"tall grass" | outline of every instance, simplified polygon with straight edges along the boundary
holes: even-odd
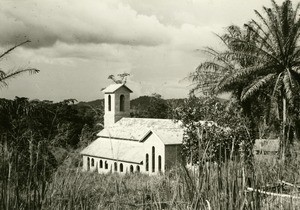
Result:
[[[1,189],[0,196],[0,209],[127,209],[220,209],[300,209],[299,200],[271,196],[267,196],[257,191],[259,189],[280,193],[298,194],[298,187],[285,187],[277,181],[282,180],[295,184],[300,181],[299,163],[296,158],[286,164],[276,161],[267,162],[257,159],[252,170],[246,169],[242,161],[229,161],[219,164],[208,162],[195,167],[178,166],[163,175],[151,176],[140,174],[129,174],[125,175],[111,174],[101,174],[89,172],[82,172],[80,167],[62,165],[47,179],[46,167],[36,167],[41,164],[36,162],[39,158],[30,157],[32,161],[26,173],[18,171],[21,161],[3,146],[1,156],[0,185]],[[247,191],[247,186],[256,189],[252,192]],[[41,155],[32,152],[28,154]],[[18,176],[23,176],[27,174],[22,179]]]

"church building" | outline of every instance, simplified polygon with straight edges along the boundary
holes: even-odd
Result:
[[[181,161],[181,148],[183,136],[183,129],[180,122],[176,122],[170,119],[131,118],[130,117],[130,94],[132,91],[124,84],[113,84],[103,90],[105,107],[104,124],[104,129],[97,134],[98,138],[80,152],[83,159],[83,170],[88,171],[94,171],[100,173],[121,173],[121,174],[138,172],[151,175],[161,173],[173,167]]]

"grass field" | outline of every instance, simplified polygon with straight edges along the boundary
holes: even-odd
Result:
[[[0,209],[8,209],[127,209],[249,209],[300,209],[299,198],[286,198],[275,196],[267,196],[256,191],[259,189],[281,194],[291,194],[298,197],[298,187],[284,186],[277,181],[282,180],[294,184],[300,182],[299,165],[296,158],[286,164],[282,164],[278,161],[265,161],[261,158],[256,158],[253,170],[246,169],[243,163],[238,161],[229,161],[222,164],[209,163],[189,169],[182,166],[175,168],[164,175],[150,176],[139,174],[130,174],[122,176],[115,174],[100,174],[88,172],[82,172],[80,167],[63,164],[51,175],[50,179],[44,179],[42,174],[35,174],[33,169],[30,175],[35,179],[29,179],[24,183],[17,182],[12,175],[18,176],[12,164],[7,164],[7,170],[1,170],[1,190]],[[247,187],[255,188],[254,192],[247,191]]]

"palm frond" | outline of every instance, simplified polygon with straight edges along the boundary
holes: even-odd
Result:
[[[28,68],[26,69],[22,69],[5,73],[1,75],[0,76],[0,83],[4,84],[6,87],[7,85],[6,81],[20,75],[24,73],[34,74],[39,72],[40,70],[33,68]]]
[[[292,69],[294,70],[290,70],[290,73],[296,82],[300,85],[300,72],[297,71],[297,69]]]
[[[211,89],[212,90],[217,83],[218,83],[223,76],[229,72],[226,67],[214,62],[206,62],[202,63],[197,67],[195,71],[190,74],[189,73],[188,79],[196,84],[194,88],[193,88],[191,92],[200,91]]]
[[[282,38],[281,40],[282,35],[280,31],[280,24],[281,24],[276,17],[277,16],[273,14],[272,9],[264,7],[263,8],[264,10],[267,15],[268,19],[269,20],[267,20],[261,16],[259,12],[257,12],[257,14],[258,16],[264,19],[264,23],[267,27],[274,38],[275,41],[276,39],[276,42],[274,42],[278,49],[280,53],[279,54],[283,55],[283,49]]]
[[[293,99],[297,97],[299,92],[300,92],[300,85],[299,81],[300,75],[295,72],[296,71],[290,70],[286,70],[286,73],[288,76],[289,81],[292,93],[292,98],[290,99]],[[294,103],[294,101],[291,102]]]
[[[4,77],[6,73],[4,71],[0,70],[0,78]]]
[[[298,15],[300,7],[300,2],[298,3],[297,4],[294,10],[293,17],[292,18],[294,22],[296,22],[296,18]]]
[[[253,23],[257,29],[256,30],[251,26],[248,24],[244,25],[248,28],[254,32],[259,38],[261,42],[261,46],[262,45],[272,52],[274,54],[276,54],[276,50],[274,48],[271,43],[268,42],[271,33],[269,32],[265,32],[265,31],[256,21],[252,19],[251,21],[252,25]]]
[[[272,60],[279,64],[282,62],[274,55],[267,51],[261,47],[259,47],[256,45],[252,43],[248,42],[244,40],[242,40],[236,39],[235,41],[239,42],[244,43],[251,46],[252,47],[258,52],[259,52],[261,57],[265,56],[269,58],[268,59]],[[250,56],[253,52],[247,52],[245,53],[249,53]]]
[[[248,60],[248,61],[252,60],[256,60],[257,61],[261,59],[261,57],[255,54],[247,53],[249,52],[239,51],[226,51],[222,53],[220,53],[220,56],[224,57],[225,59],[231,61],[229,60],[234,60],[240,62],[243,60]],[[252,61],[251,63],[253,63]]]
[[[240,69],[233,74],[221,80],[219,84],[218,85],[217,90],[218,92],[221,91],[226,88],[229,87],[239,80],[247,80],[252,79],[248,77],[261,76],[262,76],[269,73],[274,73],[274,66],[251,66],[253,67],[243,68],[245,69]]]
[[[225,45],[227,47],[230,49],[232,48],[230,46],[231,42],[231,38],[233,37],[237,38],[241,38],[242,36],[242,32],[240,28],[238,26],[234,25],[230,25],[230,26],[226,28],[226,30],[227,34],[226,32],[225,34],[221,36],[222,35],[215,34]]]
[[[241,97],[241,101],[244,101],[250,98],[256,93],[259,91],[271,81],[276,77],[276,75],[275,73],[271,73],[261,78],[256,79],[255,81],[242,91]]]
[[[220,71],[223,72],[221,71],[227,70],[227,68],[215,62],[207,61],[202,63],[196,68],[197,73],[198,71],[209,70],[210,70],[216,73]]]
[[[234,67],[234,65],[228,60],[223,56],[222,55],[221,53],[209,47],[207,47],[202,51],[212,56],[213,60],[217,61],[218,62],[222,62],[224,65],[228,66],[228,67],[233,69]]]
[[[271,0],[271,1],[273,8],[275,8],[276,11],[279,15],[280,11],[280,6],[274,1],[276,0]]]
[[[8,86],[7,82],[3,81],[0,80],[0,89]]]
[[[27,40],[14,46],[8,50],[4,52],[4,53],[0,55],[0,59],[11,52],[12,51],[16,48],[27,43],[32,42],[29,40]]]

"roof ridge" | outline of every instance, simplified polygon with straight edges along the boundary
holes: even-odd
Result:
[[[119,88],[123,87],[127,89],[130,93],[134,92],[123,83],[120,84],[111,84],[102,90],[103,93],[113,93],[119,89]]]

